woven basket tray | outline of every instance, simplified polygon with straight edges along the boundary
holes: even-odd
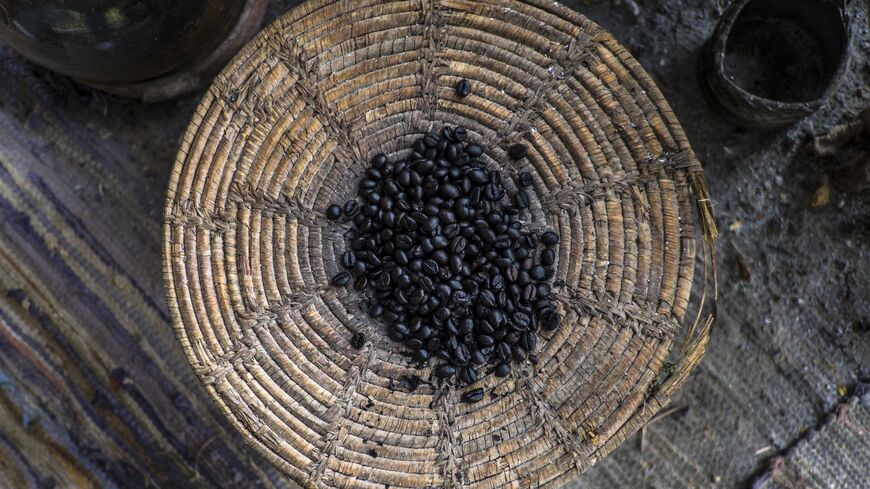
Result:
[[[294,9],[259,35],[215,81],[196,112],[185,135],[171,179],[165,217],[165,271],[169,308],[181,343],[193,367],[225,415],[253,447],[293,479],[309,487],[413,488],[436,487],[558,487],[584,471],[647,422],[670,398],[703,356],[712,322],[708,297],[715,295],[711,243],[716,234],[702,170],[669,106],[640,65],[606,31],[554,1],[463,0],[351,1],[314,0]],[[413,393],[391,389],[392,381],[417,373],[378,324],[361,312],[359,293],[328,286],[344,247],[344,225],[325,221],[325,206],[352,197],[365,164],[374,153],[403,154],[413,139],[446,123],[464,125],[508,177],[526,169],[533,174],[531,225],[556,229],[561,235],[555,281],[563,327],[540,338],[538,366],[518,364],[509,378],[483,377],[475,386],[487,389],[483,402],[459,404],[463,388],[435,397],[435,389],[424,384]],[[529,146],[529,159],[512,165],[504,150],[517,141]],[[452,89],[460,78],[472,80],[473,94],[460,100]],[[352,349],[348,340],[359,330],[372,340],[362,350]]]

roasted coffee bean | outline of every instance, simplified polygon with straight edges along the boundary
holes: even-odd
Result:
[[[439,187],[439,194],[446,199],[455,199],[461,195],[460,190],[458,187],[452,184],[445,184]]]
[[[352,283],[355,289],[369,294],[368,314],[385,323],[387,334],[393,341],[402,342],[416,361],[426,363],[432,356],[445,360],[433,372],[437,378],[456,377],[461,384],[476,382],[478,368],[490,361],[496,374],[509,375],[512,362],[530,358],[537,344],[536,328],[557,328],[562,318],[555,312],[549,281],[553,275],[559,234],[546,230],[542,235],[526,230],[520,216],[530,203],[526,189],[534,182],[529,172],[522,172],[515,178],[519,190],[508,197],[499,170],[486,168],[482,146],[468,141],[465,128],[444,126],[439,132],[429,132],[414,141],[407,159],[390,162],[385,155],[375,155],[358,184],[358,194],[337,211],[327,207],[328,218],[348,218],[354,227],[344,235],[349,243],[339,262],[346,270],[331,279],[336,286]],[[508,146],[508,157],[520,159],[526,156],[526,147],[520,143]]]
[[[478,374],[476,368],[469,366],[465,366],[460,371],[459,378],[467,384],[471,384],[475,383],[478,379]]]
[[[542,265],[547,266],[552,266],[555,262],[555,252],[551,247],[542,251],[540,257],[540,261]]]
[[[543,329],[552,331],[558,328],[561,322],[561,317],[558,313],[552,312],[554,313],[549,314],[544,321],[543,325]]]
[[[541,236],[541,241],[544,245],[549,246],[553,246],[559,243],[560,238],[558,234],[552,231],[545,231]]]
[[[525,349],[529,352],[534,351],[537,344],[537,335],[534,331],[524,332],[521,338],[521,343]]]
[[[336,220],[340,218],[342,214],[342,208],[335,204],[333,204],[327,207],[326,213],[326,217],[330,220]]]
[[[459,344],[453,353],[453,357],[456,361],[458,365],[466,365],[470,360],[470,351],[468,346],[464,342],[463,344]],[[472,339],[473,342],[473,336]]]
[[[536,297],[537,291],[536,287],[532,284],[526,284],[523,288],[521,292],[520,297],[521,301],[525,303],[529,303]]]
[[[419,348],[415,353],[415,359],[419,362],[423,362],[427,361],[430,357],[430,352],[429,350],[424,348]]]
[[[490,281],[490,289],[497,291],[504,289],[504,278],[500,275],[494,275]]]
[[[483,388],[476,388],[478,389],[471,390],[464,393],[461,397],[462,402],[467,403],[474,403],[478,402],[482,400],[484,395],[484,391]]]
[[[346,269],[352,268],[356,264],[357,260],[357,255],[353,251],[349,250],[342,255],[342,264]]]
[[[476,365],[483,365],[486,361],[486,357],[480,350],[476,350],[472,352],[471,357],[471,361]]]
[[[382,169],[387,162],[387,157],[383,154],[376,154],[370,161],[371,165],[376,168]]]
[[[520,362],[524,361],[528,357],[528,352],[521,345],[515,344],[512,348],[513,357],[515,361]]]
[[[503,362],[509,360],[512,355],[512,351],[510,345],[506,342],[500,342],[496,347],[496,354],[499,360]]]
[[[350,342],[353,347],[357,349],[361,349],[365,344],[365,336],[362,332],[358,332],[353,334]]]
[[[500,309],[492,309],[489,313],[487,317],[487,321],[495,328],[500,328],[505,321],[505,317]]]
[[[367,289],[368,285],[368,278],[364,275],[360,275],[354,282],[354,290],[362,292]]]
[[[480,346],[485,347],[491,346],[495,344],[495,341],[493,337],[488,335],[477,335],[476,340],[477,338],[477,342]]]
[[[515,312],[511,317],[511,322],[519,328],[522,329],[528,328],[530,320],[529,316],[522,312]]]
[[[518,279],[519,269],[518,263],[514,262],[507,267],[505,274],[506,277],[509,282],[514,282]]]
[[[509,158],[515,161],[521,160],[527,156],[527,147],[523,144],[520,143],[509,146],[507,152]]]
[[[336,286],[344,286],[349,283],[351,279],[351,275],[347,272],[341,272],[337,274],[332,278],[332,284]]]
[[[528,197],[525,191],[520,190],[515,194],[514,198],[514,202],[517,209],[526,209],[529,205]],[[389,209],[384,209],[387,210]]]
[[[456,94],[460,97],[464,97],[468,96],[471,92],[471,83],[466,79],[461,79],[457,84],[455,88]]]
[[[355,200],[348,200],[344,206],[343,211],[346,217],[352,218],[356,216],[359,212],[360,208],[359,203]]]
[[[454,375],[456,371],[454,367],[448,364],[441,364],[434,370],[435,376],[442,378],[448,378]]]

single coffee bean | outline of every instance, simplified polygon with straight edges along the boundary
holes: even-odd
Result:
[[[554,330],[558,328],[561,322],[561,316],[557,313],[554,312],[548,316],[543,324],[543,328],[550,331]]]
[[[362,332],[358,332],[353,334],[350,342],[353,347],[357,349],[361,349],[365,343],[365,336]]]
[[[348,200],[344,206],[343,211],[346,217],[352,218],[356,216],[359,212],[360,208],[358,201],[351,199],[353,200]]]
[[[530,319],[528,315],[522,312],[516,312],[511,316],[511,320],[513,324],[522,329],[526,329],[529,325]]]
[[[351,276],[348,272],[341,272],[337,274],[332,278],[332,284],[336,286],[345,286],[350,282]]]
[[[471,360],[473,364],[478,365],[483,365],[486,361],[486,357],[480,350],[476,350],[472,352],[471,356]]]
[[[364,275],[360,275],[354,282],[354,290],[361,292],[365,290],[368,286],[368,278]]]
[[[478,388],[473,390],[468,391],[462,394],[461,398],[462,402],[467,403],[475,403],[481,401],[483,398],[484,392],[483,388]]]
[[[478,379],[478,374],[475,368],[470,366],[466,366],[460,370],[460,374],[459,376],[461,380],[467,384],[471,384],[475,383]]]
[[[547,266],[552,266],[555,261],[555,253],[553,249],[549,248],[542,251],[540,257],[540,261],[542,265]]]
[[[456,371],[454,367],[448,364],[441,364],[434,370],[434,374],[438,377],[443,378],[448,378],[454,375]]]
[[[529,352],[534,351],[537,344],[537,335],[534,331],[524,332],[521,338],[521,342],[524,348]]]
[[[496,367],[495,371],[495,375],[499,377],[506,377],[510,374],[511,368],[509,364],[507,363],[501,363]]]
[[[531,284],[527,284],[523,288],[520,297],[522,303],[528,303],[532,301],[536,297],[537,291],[535,285]]]
[[[457,345],[457,347],[452,354],[458,365],[466,365],[470,360],[470,351],[468,346],[464,343]],[[473,337],[471,339],[473,342]]]
[[[512,350],[510,346],[507,342],[500,342],[496,347],[496,354],[499,360],[503,362],[507,361],[511,358],[512,354]]]
[[[478,157],[482,155],[483,151],[482,147],[476,144],[470,144],[465,147],[465,153],[472,157]],[[492,177],[489,178],[492,179]]]
[[[521,160],[527,156],[527,149],[526,145],[518,143],[510,146],[507,151],[509,158],[515,161]]]
[[[541,236],[541,241],[544,245],[549,246],[553,246],[559,243],[559,235],[552,231],[545,231]]]
[[[483,347],[493,346],[495,343],[495,341],[493,337],[488,335],[477,335],[476,339],[478,344]]]
[[[525,191],[520,190],[516,193],[514,197],[514,201],[516,208],[521,209],[526,209],[529,205],[528,197]]]
[[[457,84],[455,89],[456,93],[459,97],[464,97],[468,96],[471,92],[471,83],[466,79],[461,79]]]
[[[342,208],[335,204],[333,204],[327,207],[326,213],[326,217],[330,220],[336,220],[340,218],[342,213]]]
[[[533,178],[529,172],[521,172],[518,176],[518,185],[521,187],[527,187],[531,186],[533,182]]]
[[[348,269],[353,267],[357,261],[357,255],[352,251],[350,250],[345,252],[342,256],[342,265]]]

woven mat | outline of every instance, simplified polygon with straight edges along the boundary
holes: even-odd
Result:
[[[840,488],[870,487],[870,401],[870,394],[862,403],[857,395],[840,404],[819,429],[809,429],[789,451],[782,456],[775,457],[768,462],[769,469],[754,480],[751,489]]]

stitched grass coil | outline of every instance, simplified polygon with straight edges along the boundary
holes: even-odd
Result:
[[[606,32],[576,12],[553,2],[431,0],[345,2],[314,0],[295,8],[257,36],[215,80],[200,104],[183,139],[171,180],[165,212],[164,260],[169,309],[180,341],[196,372],[226,416],[254,448],[294,480],[308,487],[413,488],[559,487],[584,471],[656,415],[699,362],[709,339],[715,295],[713,243],[717,233],[701,167],[667,102],[639,64]],[[424,384],[410,394],[394,385],[401,377],[421,374],[362,308],[363,295],[328,283],[340,269],[347,225],[325,219],[324,209],[355,196],[357,183],[373,154],[400,157],[415,139],[446,124],[464,126],[486,149],[487,162],[510,178],[528,170],[533,180],[528,192],[532,226],[560,233],[554,288],[562,328],[539,334],[537,364],[518,365],[508,377],[482,376],[474,385],[443,390]],[[483,386],[487,395],[475,404],[459,403],[464,391]],[[515,163],[507,154],[517,142],[529,148],[525,159]],[[454,87],[463,78],[473,86],[468,97],[458,97]],[[355,332],[370,339],[360,350],[350,345]]]

